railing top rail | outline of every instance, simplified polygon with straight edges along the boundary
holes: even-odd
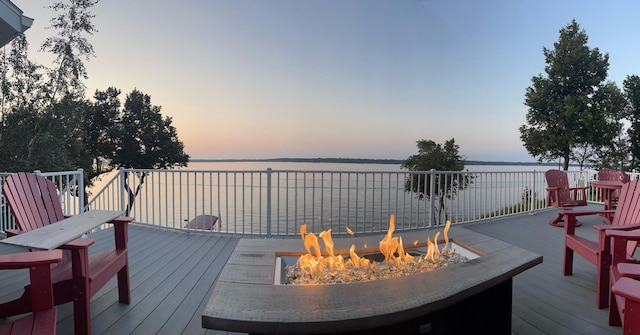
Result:
[[[132,172],[152,172],[175,173],[191,174],[198,173],[235,173],[239,174],[244,173],[264,173],[268,172],[275,173],[333,173],[356,174],[431,174],[435,173],[442,174],[462,174],[466,173],[473,174],[497,173],[495,172],[456,171],[440,171],[436,170],[418,171],[401,170],[397,171],[381,170],[373,170],[369,171],[357,170],[326,170],[278,169],[274,169],[266,168],[268,169],[248,170],[195,170],[184,170],[162,169],[122,169],[119,171]],[[541,172],[545,171],[501,171],[498,173],[518,173]]]

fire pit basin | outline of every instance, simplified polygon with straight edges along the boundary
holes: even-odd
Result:
[[[287,281],[286,268],[289,266],[295,266],[300,255],[292,256],[286,256],[282,255],[276,257],[276,261],[274,269],[274,285],[286,285]],[[480,256],[472,251],[468,250],[461,246],[454,243],[449,243],[448,248],[455,251],[455,253],[460,255],[464,262],[464,259],[469,260],[474,259]],[[416,257],[423,258],[427,251],[427,246],[421,246],[417,247],[406,248],[404,251]],[[380,252],[362,254],[361,256],[374,262],[384,262],[384,255]],[[342,256],[345,257],[345,261],[351,257],[347,254]],[[367,280],[365,277],[363,281]]]
[[[313,285],[273,285],[276,257],[298,255],[306,251],[300,240],[256,239],[241,239],[217,280],[202,317],[202,325],[206,328],[255,334],[322,334],[337,333],[365,334],[380,333],[427,334],[474,333],[511,334],[511,299],[512,277],[542,262],[542,257],[506,243],[459,227],[453,227],[449,232],[452,241],[478,254],[478,258],[434,271],[389,279],[345,284]],[[335,251],[346,252],[351,244],[377,247],[380,236],[335,239]],[[424,240],[427,232],[397,233],[405,241]]]

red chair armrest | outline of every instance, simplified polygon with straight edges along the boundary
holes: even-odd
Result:
[[[594,226],[594,228],[598,230],[605,231],[608,236],[629,238],[633,239],[633,236],[636,235],[640,236],[640,232],[635,232],[632,230],[640,229],[640,224],[631,224],[629,225],[620,225]],[[615,235],[618,233],[623,233],[623,235]],[[628,235],[624,235],[624,233],[631,233]]]
[[[640,279],[640,264],[634,263],[619,263],[617,266],[619,272],[621,276],[626,277],[637,279]]]
[[[133,217],[128,217],[122,216],[124,217],[119,217],[109,222],[115,224],[120,224],[129,223],[135,220],[134,219]]]
[[[127,249],[128,239],[128,224],[135,219],[132,217],[128,217],[122,216],[124,217],[119,217],[111,221],[110,223],[114,224],[114,234],[116,249],[121,250]]]
[[[0,269],[5,270],[26,268],[60,262],[62,259],[62,250],[47,250],[49,251],[28,252],[0,255]]]
[[[77,238],[59,247],[61,249],[71,250],[76,249],[87,249],[87,248],[95,243],[95,240],[88,238]]]
[[[631,300],[640,301],[640,281],[629,278],[623,277],[618,280],[612,287],[612,292],[617,295]]]
[[[570,187],[569,190],[581,190],[583,191],[587,189],[588,188],[590,187]]]

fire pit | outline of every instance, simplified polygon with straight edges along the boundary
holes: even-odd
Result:
[[[274,278],[276,259],[282,256],[299,256],[307,251],[299,240],[241,239],[217,280],[202,317],[202,325],[206,328],[255,334],[385,334],[391,333],[418,334],[485,333],[511,334],[511,301],[512,277],[542,262],[542,257],[498,240],[455,226],[449,232],[451,241],[480,256],[468,261],[432,271],[388,279],[344,284],[310,285],[274,285]],[[371,250],[359,250],[362,254],[375,251],[381,236],[354,237],[334,240],[336,253],[348,254],[351,244],[372,246]],[[406,241],[424,240],[425,231],[398,234]]]

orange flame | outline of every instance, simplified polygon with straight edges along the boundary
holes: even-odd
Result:
[[[435,246],[433,242],[431,242],[430,237],[428,237],[427,242],[427,252],[425,256],[425,259],[433,261],[435,261],[434,254],[434,252]]]
[[[334,256],[334,244],[331,234],[331,229],[322,232],[317,236],[312,233],[306,233],[307,225],[303,224],[300,228],[300,234],[307,252],[307,254],[301,255],[298,260],[298,267],[301,269],[307,269],[310,275],[317,271],[328,271],[328,273],[334,273],[340,271],[345,271],[347,267],[370,267],[372,270],[375,263],[364,257],[358,256],[355,250],[355,245],[352,245],[349,251],[350,258],[345,262],[343,255]],[[409,263],[416,262],[416,259],[410,254],[406,252],[402,241],[402,237],[394,237],[393,234],[395,230],[395,216],[391,215],[389,221],[389,228],[385,236],[379,243],[379,251],[384,257],[385,261],[391,261],[399,263]],[[448,232],[451,221],[447,220],[444,230],[444,234],[445,246],[439,251],[438,244],[438,239],[441,232],[437,232],[432,243],[430,237],[427,238],[427,251],[424,257],[424,260],[436,261],[437,257],[446,252],[453,253],[453,250],[447,249],[449,243]],[[318,237],[323,241],[327,256],[323,258],[320,248]],[[356,235],[347,227],[347,233],[351,235]],[[415,241],[412,245],[417,246],[418,241]],[[368,248],[364,243],[364,249]]]
[[[449,219],[447,219],[446,222],[444,230],[444,234],[445,244],[442,250],[443,254],[447,249],[448,243],[449,243],[448,232],[451,223]],[[451,253],[453,252],[451,249],[449,253]]]
[[[348,234],[352,236],[353,236],[355,235],[353,231],[348,227],[345,227]]]
[[[326,249],[328,253],[331,258],[335,257],[334,254],[334,244],[332,240],[331,233],[331,229],[327,229],[329,230],[323,231],[319,234],[319,236],[323,241]]]
[[[389,222],[389,228],[387,233],[383,239],[379,243],[380,252],[385,256],[385,261],[390,260],[391,255],[394,250],[395,252],[394,245],[397,247],[397,238],[394,239],[392,236],[395,229],[395,216],[391,215]]]
[[[347,262],[347,266],[355,266],[353,267],[368,266],[370,262],[370,260],[368,259],[363,257],[359,257],[355,252],[355,245],[352,244],[350,248],[350,258]]]

